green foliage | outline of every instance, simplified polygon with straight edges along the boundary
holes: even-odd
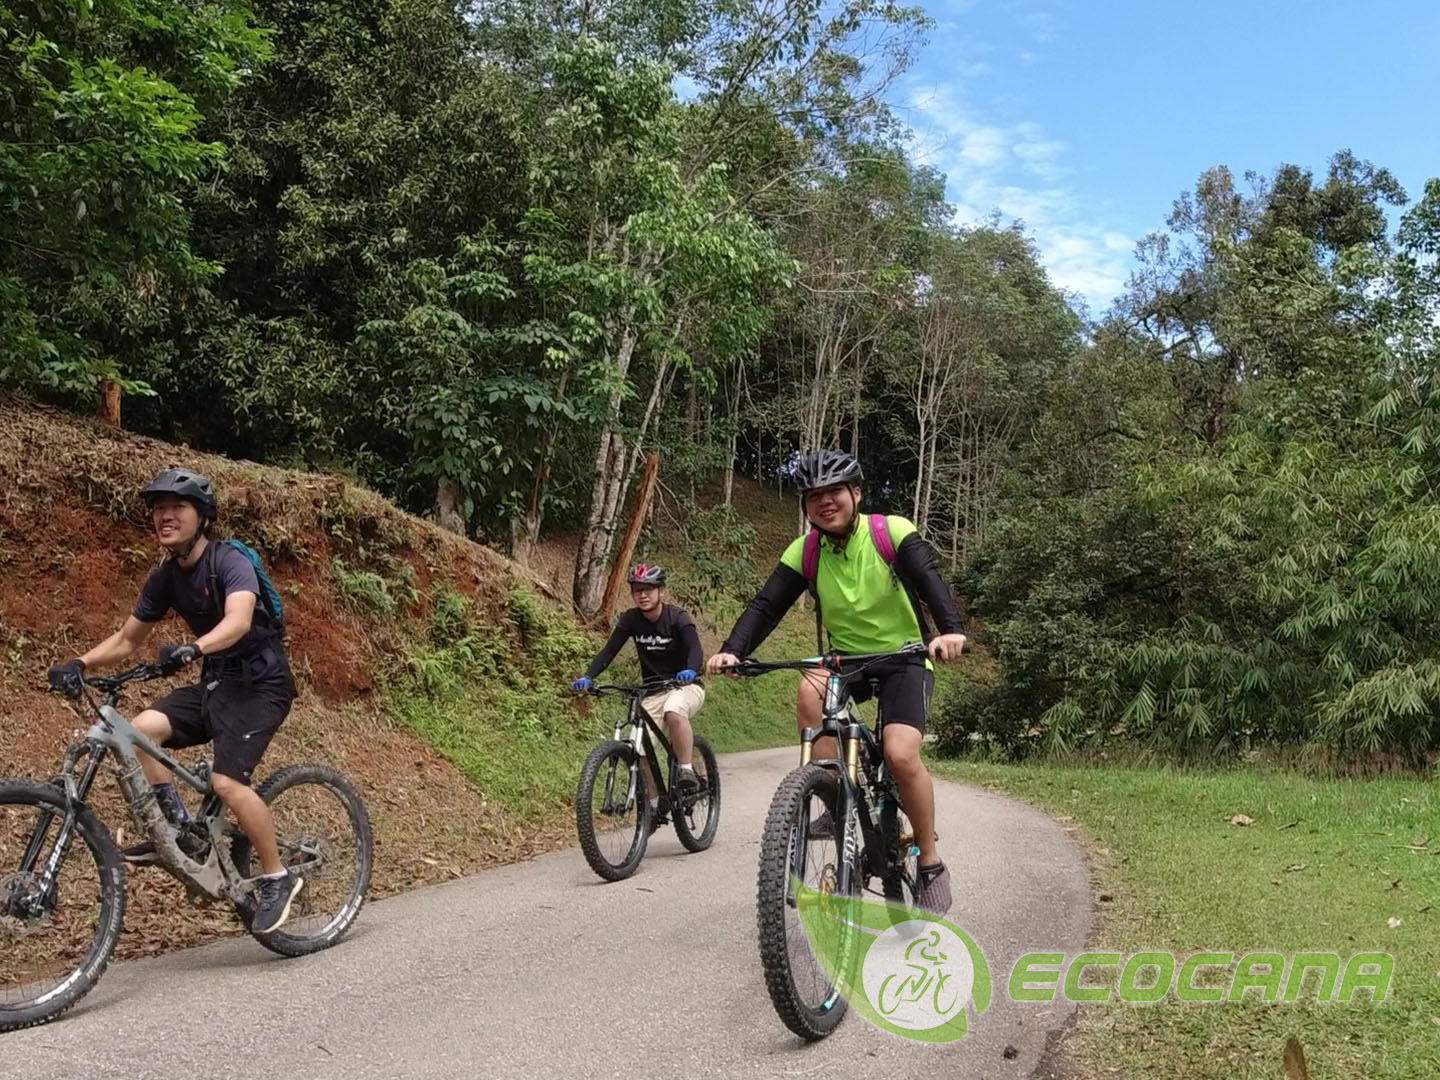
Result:
[[[0,116],[0,235],[0,383],[92,405],[102,381],[116,381],[131,394],[145,393],[144,366],[175,354],[168,323],[200,299],[221,268],[193,251],[190,233],[193,194],[225,160],[224,146],[199,136],[203,110],[222,102],[266,52],[243,2],[181,3],[174,0],[106,0],[78,5],[8,1],[0,6]]]
[[[1059,750],[1115,736],[1189,754],[1234,754],[1265,743],[1311,744],[1344,759],[1387,754],[1420,766],[1440,743],[1440,636],[1436,427],[1434,320],[1440,312],[1422,252],[1432,239],[1431,195],[1404,220],[1401,251],[1390,253],[1378,205],[1398,197],[1389,175],[1340,154],[1322,188],[1287,167],[1250,202],[1233,195],[1226,176],[1208,175],[1172,219],[1202,239],[1201,247],[1175,259],[1159,239],[1150,246],[1167,273],[1139,283],[1129,307],[1151,319],[1154,337],[1110,324],[1086,361],[1088,379],[1059,394],[1033,456],[1012,477],[992,542],[973,568],[972,583],[1002,663],[1001,682],[968,702],[957,730],[979,730],[1015,754],[1037,745]],[[1123,379],[1133,388],[1123,400],[1111,388]]]
[[[372,570],[348,567],[338,555],[331,559],[331,573],[338,595],[353,609],[362,613],[384,616],[394,616],[405,606],[414,603],[417,597],[413,582],[413,571],[408,564],[396,564],[388,577]]]
[[[692,504],[682,508],[680,519],[675,523],[688,565],[685,571],[670,583],[669,588],[683,606],[712,611],[724,605],[747,603],[760,585],[757,569],[757,534],[754,526],[744,520],[733,507],[721,506],[703,508]]]
[[[426,636],[410,644],[403,666],[387,674],[381,691],[396,713],[454,763],[482,793],[532,820],[544,820],[572,797],[588,741],[595,736],[576,720],[567,682],[589,657],[591,645],[567,617],[547,606],[525,587],[515,586],[508,595],[505,615],[498,624],[484,618],[467,598],[449,591],[433,592]]]

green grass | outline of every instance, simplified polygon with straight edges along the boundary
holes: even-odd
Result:
[[[1320,1004],[1310,1003],[1184,1005],[1169,999],[1154,1007],[1081,1006],[1076,1046],[1088,1074],[1240,1080],[1279,1077],[1285,1036],[1297,1034],[1309,1059],[1311,1077],[1418,1080],[1440,1076],[1440,794],[1426,781],[1314,779],[1276,770],[1194,771],[1115,766],[1007,765],[936,761],[937,773],[1017,795],[1077,824],[1088,839],[1098,892],[1113,899],[1101,903],[1094,947],[1126,954],[1145,949],[1244,953],[1253,949],[1392,953],[1396,962],[1389,1000],[1383,1003]],[[1254,819],[1249,827],[1230,824],[1237,813]],[[1101,984],[1107,972],[1095,968],[1086,979]]]

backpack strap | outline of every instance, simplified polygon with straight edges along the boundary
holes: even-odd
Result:
[[[896,550],[889,532],[887,515],[872,512],[868,517],[870,535],[875,546],[887,566],[893,566],[896,558]]]
[[[802,554],[802,574],[813,595],[821,548],[821,535],[818,529],[812,528],[804,538]]]
[[[225,600],[221,585],[221,578],[216,563],[216,550],[223,541],[211,540],[203,557],[207,560],[207,573],[209,582],[211,599],[214,603],[217,620],[223,620],[225,612]]]
[[[816,582],[822,540],[820,531],[812,527],[804,538],[802,552],[802,573],[814,605],[816,629],[817,650],[820,654],[826,652],[820,602]]]

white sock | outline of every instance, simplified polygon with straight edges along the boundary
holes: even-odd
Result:
[[[282,870],[276,873],[270,874],[263,874],[262,877],[266,879],[279,879],[284,877],[287,875],[288,871],[282,868]]]
[[[682,764],[678,767],[683,771],[692,772],[692,774],[694,770],[692,764]]]
[[[654,809],[658,809],[659,801],[659,797],[653,797],[649,799],[649,804],[652,810]]]

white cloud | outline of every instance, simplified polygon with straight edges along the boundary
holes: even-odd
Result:
[[[977,114],[962,98],[954,82],[922,88],[912,85],[908,101],[899,107],[915,131],[911,149],[916,160],[947,174],[947,195],[955,207],[956,220],[965,224],[983,222],[997,212],[1005,224],[1020,220],[1035,242],[1053,283],[1080,296],[1094,313],[1102,312],[1125,285],[1135,240],[1083,205],[1065,185],[1067,146],[1063,141],[1049,137],[1040,125],[1029,121],[1008,125],[995,123]]]

